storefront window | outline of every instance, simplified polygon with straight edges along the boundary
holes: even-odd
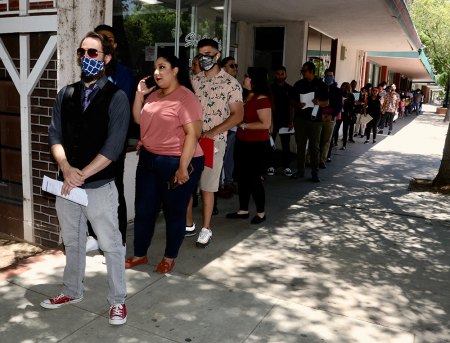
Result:
[[[311,61],[315,64],[316,68],[316,77],[322,78],[325,70],[330,67],[332,60],[331,62],[332,39],[329,37],[309,27],[308,34],[308,41],[307,60]]]
[[[119,47],[118,55],[122,62],[128,64],[132,69],[137,80],[152,73],[154,60],[163,51],[172,52],[180,58],[188,69],[191,59],[196,53],[196,47],[198,40],[204,37],[215,38],[222,47],[224,39],[224,4],[229,1],[218,0],[114,0],[114,9],[113,26],[117,30]]]

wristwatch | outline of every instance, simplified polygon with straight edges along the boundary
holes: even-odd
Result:
[[[246,123],[242,123],[241,125],[240,123],[240,128],[243,130],[245,130],[246,126]]]

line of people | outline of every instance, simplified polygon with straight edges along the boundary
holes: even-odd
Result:
[[[109,322],[113,325],[123,325],[127,320],[125,269],[148,263],[147,255],[154,233],[156,221],[162,208],[166,226],[166,243],[164,256],[156,267],[158,273],[168,273],[174,268],[179,251],[185,237],[197,236],[192,214],[193,196],[200,189],[202,201],[202,225],[195,243],[198,248],[206,248],[213,237],[212,222],[219,187],[238,192],[239,202],[237,210],[225,216],[229,219],[250,219],[250,197],[255,201],[256,211],[249,223],[260,224],[266,220],[264,176],[275,174],[275,156],[271,147],[279,134],[282,145],[282,174],[294,179],[303,178],[308,164],[311,170],[311,181],[320,182],[318,169],[326,169],[342,121],[344,131],[343,149],[348,141],[352,142],[356,111],[372,117],[365,129],[367,140],[378,125],[377,115],[386,117],[391,131],[393,116],[401,101],[394,89],[381,98],[377,88],[364,87],[356,100],[353,85],[345,83],[338,89],[332,70],[326,69],[324,80],[317,77],[314,62],[305,62],[301,70],[302,78],[292,86],[286,83],[286,69],[281,66],[275,71],[275,82],[269,86],[267,69],[256,67],[248,68],[242,86],[236,79],[237,65],[233,57],[222,58],[216,40],[205,38],[198,42],[198,54],[192,62],[192,76],[175,55],[163,53],[155,61],[153,75],[140,80],[130,107],[131,96],[126,86],[131,81],[114,57],[116,45],[113,28],[103,25],[85,36],[76,52],[81,70],[81,80],[58,91],[49,132],[49,144],[51,152],[59,168],[59,178],[63,183],[61,194],[66,196],[75,187],[85,188],[90,202],[85,207],[61,197],[56,198],[56,208],[66,255],[62,293],[41,302],[43,308],[54,309],[83,300],[87,237],[92,236],[105,255],[108,281]],[[126,258],[126,210],[123,194],[124,148],[131,115],[140,128],[139,155],[136,177],[133,256]],[[293,133],[297,146],[296,171],[290,169],[290,138]]]

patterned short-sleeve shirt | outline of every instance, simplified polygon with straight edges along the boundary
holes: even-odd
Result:
[[[241,102],[242,104],[242,93],[240,84],[235,78],[222,70],[219,73],[210,79],[206,77],[204,71],[194,76],[192,80],[192,86],[202,105],[203,111],[203,132],[208,131],[219,125],[227,119],[230,115],[230,105]],[[214,137],[215,140],[219,140],[226,141],[227,133],[225,132]]]

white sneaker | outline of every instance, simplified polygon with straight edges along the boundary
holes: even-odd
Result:
[[[289,168],[285,168],[283,171],[284,175],[288,177],[292,176],[292,170]]]
[[[269,167],[267,170],[267,175],[269,176],[273,176],[275,173],[275,169],[273,167]]]
[[[87,238],[86,247],[86,252],[94,251],[99,249],[98,241],[93,237],[92,236],[88,236]]]
[[[185,237],[191,237],[196,235],[196,231],[195,229],[196,227],[194,222],[192,225],[193,226],[186,226],[185,229]]]
[[[203,227],[200,232],[199,236],[196,242],[196,246],[199,247],[204,248],[208,246],[211,240],[212,235],[212,231],[209,229],[205,227]]]

